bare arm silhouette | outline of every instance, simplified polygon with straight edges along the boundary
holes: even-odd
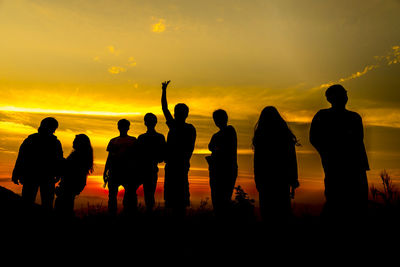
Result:
[[[322,135],[321,130],[321,125],[319,113],[317,113],[314,117],[311,123],[309,135],[309,138],[310,142],[319,153],[321,153],[323,145],[322,143],[321,136]]]
[[[20,147],[18,155],[14,169],[12,175],[12,179],[13,183],[19,185],[23,178],[22,172],[25,164],[24,165],[25,153],[25,148],[27,145],[25,140]]]
[[[106,161],[104,172],[103,175],[104,186],[103,184],[104,189],[105,188],[109,180],[109,173],[110,165],[109,167],[110,163],[110,155],[109,153]]]
[[[166,93],[167,87],[170,82],[170,80],[169,80],[162,83],[162,96],[161,100],[162,108],[164,115],[167,121],[169,121],[173,119],[173,118],[168,108]]]

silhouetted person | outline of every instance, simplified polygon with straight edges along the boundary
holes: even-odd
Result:
[[[40,187],[40,193],[42,205],[45,209],[49,210],[53,209],[54,194],[56,179],[58,179],[60,172],[60,164],[63,159],[63,153],[61,143],[54,134],[58,126],[57,120],[51,117],[47,117],[41,121],[40,127],[38,129],[38,133],[32,134],[25,139],[20,147],[18,157],[12,175],[12,181],[16,184],[23,184],[22,193],[22,198],[29,205],[34,203],[36,198],[37,193]]]
[[[212,201],[214,209],[217,215],[225,215],[229,208],[237,176],[238,169],[237,160],[237,136],[234,127],[228,124],[228,115],[224,110],[220,109],[213,112],[213,117],[215,124],[220,130],[212,136],[211,140],[208,146],[209,149],[212,153],[210,157],[207,157],[209,164],[210,185]]]
[[[133,136],[129,136],[128,132],[130,128],[130,122],[125,119],[118,120],[118,129],[121,135],[112,139],[111,139],[107,147],[108,155],[103,176],[105,183],[108,183],[109,195],[108,207],[110,214],[115,215],[117,212],[117,202],[118,188],[122,185],[125,190],[123,201],[124,212],[128,213],[137,209],[137,199],[136,190],[138,186],[134,175],[135,147],[137,139]]]
[[[170,81],[162,83],[162,108],[169,130],[167,138],[167,153],[165,170],[164,196],[166,208],[171,208],[175,214],[184,214],[187,206],[190,206],[190,200],[188,176],[190,165],[190,161],[194,148],[196,137],[196,131],[193,125],[185,122],[189,112],[187,105],[180,103],[175,106],[173,118],[168,108],[166,93],[167,87]]]
[[[366,171],[370,169],[363,141],[363,125],[360,115],[345,108],[348,100],[347,91],[340,85],[333,85],[327,89],[325,94],[328,102],[333,106],[327,109],[320,110],[313,118],[310,130],[310,141],[319,153],[321,158],[322,164],[325,174],[325,192],[326,202],[324,211],[328,215],[336,216],[341,215],[345,215],[356,216],[366,212],[368,197],[368,185]]]
[[[263,109],[256,125],[253,139],[254,155],[254,170],[256,186],[259,192],[260,210],[262,218],[267,223],[273,223],[287,222],[291,214],[291,199],[294,195],[294,190],[299,186],[296,154],[295,147],[298,142],[295,136],[289,128],[286,122],[281,116],[275,107],[268,106]]]
[[[158,164],[165,160],[165,155],[166,143],[164,135],[156,132],[155,127],[157,123],[157,117],[151,113],[147,113],[144,118],[144,122],[147,128],[147,133],[141,134],[138,138],[138,149],[139,157],[138,157],[141,179],[143,182],[144,197],[147,211],[149,212],[153,209],[155,202],[154,196],[156,189],[158,177]]]
[[[61,180],[59,185],[56,190],[55,210],[61,214],[69,216],[74,215],[74,205],[75,197],[81,193],[86,185],[87,177],[93,170],[93,150],[88,136],[84,134],[78,134],[73,141],[73,152],[64,160],[62,170]]]

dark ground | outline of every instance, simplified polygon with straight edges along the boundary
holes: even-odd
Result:
[[[399,232],[400,228],[398,210],[389,212],[378,206],[371,208],[370,216],[361,222],[351,223],[346,222],[331,224],[323,222],[319,216],[297,216],[287,225],[267,225],[251,216],[244,217],[237,212],[226,220],[217,220],[210,209],[190,210],[185,218],[177,219],[167,215],[162,209],[158,209],[150,216],[141,211],[134,216],[125,216],[121,214],[115,217],[108,216],[104,211],[89,212],[85,215],[72,219],[57,216],[53,213],[44,212],[39,205],[27,208],[23,205],[20,196],[0,186],[1,236],[1,245],[0,252],[3,259],[8,258],[14,262],[80,265],[84,263],[119,264],[126,262],[134,264],[144,261],[148,266],[166,262],[190,264],[232,263],[243,263],[247,265],[264,265],[269,263],[273,266],[304,263],[321,265],[337,263],[356,264],[367,261],[372,264],[376,259],[380,263],[391,260],[399,261],[398,256],[400,245]]]

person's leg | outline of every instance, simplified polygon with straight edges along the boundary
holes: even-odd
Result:
[[[45,209],[50,211],[51,210],[53,209],[54,200],[55,190],[55,184],[51,180],[47,180],[40,183],[40,192],[42,205]]]
[[[140,185],[134,184],[130,184],[128,185],[124,185],[125,193],[124,192],[123,205],[124,213],[127,214],[132,214],[136,212],[137,210],[137,203],[138,205],[137,195],[136,191]]]
[[[23,185],[22,192],[22,198],[25,204],[26,203],[28,205],[33,205],[35,202],[37,194],[39,188],[39,184],[37,183],[29,183],[25,182]]]
[[[109,190],[108,209],[109,214],[114,215],[116,215],[117,211],[117,201],[118,189],[119,185],[114,183],[110,183],[109,181],[108,186]]]
[[[147,177],[145,179],[143,185],[144,196],[146,208],[147,211],[152,211],[155,204],[155,197],[154,197],[156,189],[158,177],[157,173],[152,173]]]

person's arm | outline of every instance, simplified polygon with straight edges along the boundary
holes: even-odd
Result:
[[[159,151],[158,162],[160,163],[164,161],[165,161],[166,157],[166,150],[167,150],[165,138],[162,134],[160,137],[160,144]]]
[[[190,159],[193,153],[195,147],[195,143],[197,134],[196,133],[196,129],[192,126],[193,127],[192,130],[190,145],[188,148],[189,148],[188,154],[188,158]]]
[[[22,173],[24,169],[25,150],[26,145],[26,141],[24,141],[21,145],[19,149],[19,151],[15,165],[15,166],[12,173],[12,182],[15,184],[19,185],[20,181],[22,184],[23,180],[23,175]]]
[[[213,135],[211,139],[209,145],[208,143],[208,147],[209,151],[214,152],[216,149],[215,139],[215,135]]]
[[[56,152],[57,156],[56,163],[57,161],[55,176],[55,182],[56,182],[60,181],[61,177],[63,174],[65,170],[64,169],[64,161],[62,145],[60,141],[58,140],[57,139],[56,148]]]
[[[107,147],[108,154],[107,159],[105,165],[103,176],[104,186],[103,184],[104,189],[109,181],[110,162],[111,158],[110,153],[111,155],[111,145],[112,143],[111,140]]]
[[[161,100],[162,108],[164,115],[167,121],[169,121],[173,119],[173,118],[168,108],[166,92],[168,84],[170,83],[170,81],[166,81],[162,83],[162,96]]]
[[[362,120],[361,116],[358,116],[358,130],[357,137],[359,141],[360,149],[361,165],[364,170],[370,170],[368,159],[364,143],[364,129]]]
[[[290,178],[289,176],[290,191],[291,197],[294,198],[295,193],[295,189],[299,187],[300,185],[298,179],[298,169],[296,153],[295,144],[289,146],[289,164],[289,172]]]
[[[321,147],[321,134],[320,117],[318,112],[314,117],[311,123],[309,137],[310,142],[319,153],[321,153],[322,148]]]

